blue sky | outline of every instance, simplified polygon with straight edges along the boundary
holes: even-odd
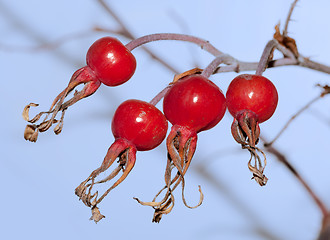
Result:
[[[116,30],[119,26],[108,13],[95,1],[43,1],[39,0],[23,1],[10,1],[0,0],[0,47],[1,74],[0,102],[2,131],[0,158],[0,173],[3,179],[1,203],[2,208],[1,231],[5,239],[88,239],[92,238],[131,239],[261,239],[313,239],[319,230],[321,213],[305,190],[282,164],[269,154],[266,174],[269,179],[267,186],[261,188],[253,181],[247,167],[249,155],[236,144],[230,134],[231,116],[227,113],[223,120],[213,129],[199,134],[197,150],[186,178],[186,191],[187,201],[192,204],[198,201],[197,185],[201,185],[205,196],[204,204],[195,210],[188,209],[182,204],[179,191],[176,192],[176,205],[169,215],[164,216],[159,225],[151,222],[153,212],[151,208],[141,206],[134,201],[133,196],[150,201],[162,185],[167,156],[164,143],[155,150],[137,153],[137,163],[129,177],[101,203],[100,208],[106,218],[97,224],[89,221],[90,211],[74,194],[74,190],[101,162],[109,146],[114,140],[110,130],[111,117],[117,106],[126,99],[134,98],[149,101],[173,79],[173,73],[154,61],[141,49],[134,50],[138,65],[135,75],[130,81],[116,88],[101,86],[97,93],[67,110],[62,133],[57,136],[51,131],[40,134],[37,143],[26,142],[23,137],[25,123],[21,116],[24,106],[32,101],[41,104],[34,112],[47,110],[53,99],[67,84],[74,71],[85,65],[85,55],[88,48],[95,40],[110,33],[90,31],[95,26]],[[152,33],[167,32],[191,34],[209,41],[220,50],[244,61],[258,61],[265,45],[272,37],[275,25],[279,22],[284,23],[291,1],[232,0],[180,1],[136,1],[123,0],[108,2],[136,37]],[[327,95],[292,124],[275,144],[288,158],[324,202],[330,207],[329,176],[329,109],[330,99]],[[288,119],[305,104],[320,93],[317,83],[329,83],[329,75],[303,68],[290,66],[267,70],[264,75],[273,81],[279,92],[279,104],[273,118],[261,125],[261,132],[269,139],[275,136]],[[301,54],[330,66],[330,34],[328,30],[330,2],[325,0],[315,1],[301,0],[289,28],[290,35],[296,39]],[[203,68],[212,60],[212,56],[191,44],[169,41],[147,44],[152,50],[180,71],[185,71],[198,65]],[[216,74],[211,78],[224,92],[236,73]],[[43,43],[50,43],[72,34],[80,36],[68,40],[55,49],[29,50]],[[213,180],[207,178],[197,169],[204,169]],[[126,43],[130,40],[114,35]]]

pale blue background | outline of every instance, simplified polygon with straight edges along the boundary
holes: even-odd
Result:
[[[102,86],[96,94],[70,108],[66,115],[63,132],[57,137],[50,131],[40,135],[37,143],[26,142],[23,138],[25,123],[21,116],[22,108],[31,101],[41,104],[35,111],[47,109],[55,96],[65,87],[74,71],[85,64],[85,55],[90,44],[107,33],[91,33],[68,41],[54,50],[26,51],[24,47],[35,47],[44,42],[52,42],[70,34],[85,32],[96,26],[113,29],[119,27],[96,1],[82,1],[0,0],[0,43],[9,47],[0,49],[0,106],[1,114],[0,175],[2,179],[0,201],[1,210],[0,231],[3,239],[173,239],[295,239],[306,240],[313,239],[319,230],[321,214],[303,188],[285,167],[269,154],[266,172],[270,182],[262,189],[252,180],[246,164],[250,154],[239,148],[230,135],[231,116],[227,114],[218,126],[209,131],[199,134],[198,148],[186,179],[187,185],[186,194],[188,203],[194,204],[198,199],[197,185],[201,185],[206,198],[201,207],[191,210],[183,206],[179,191],[176,191],[176,205],[171,214],[164,216],[160,224],[151,223],[153,212],[151,208],[141,206],[131,198],[138,197],[143,200],[151,200],[163,183],[166,155],[164,143],[154,151],[138,153],[137,163],[129,177],[103,201],[100,207],[106,218],[98,224],[89,221],[90,210],[82,204],[74,194],[74,189],[94,169],[98,167],[113,139],[110,128],[111,116],[118,105],[126,99],[136,98],[148,101],[172,80],[173,74],[149,57],[141,50],[133,50],[139,64],[136,73],[128,83],[115,88]],[[221,50],[241,60],[258,61],[264,46],[272,36],[276,24],[280,21],[284,23],[291,1],[286,0],[268,1],[259,0],[145,1],[108,1],[135,36],[161,32],[188,33],[208,40]],[[282,151],[326,204],[330,207],[329,111],[330,97],[325,97],[294,122],[275,145]],[[267,70],[265,76],[273,80],[278,89],[280,97],[278,108],[273,118],[260,126],[265,137],[272,138],[296,111],[320,92],[315,83],[329,83],[329,75],[293,66]],[[329,14],[330,2],[326,0],[312,1],[302,0],[294,13],[294,19],[289,28],[292,37],[296,39],[300,52],[306,56],[329,65],[330,47]],[[177,42],[159,42],[147,45],[156,53],[182,72],[193,67],[197,63],[204,68],[213,58],[194,45]],[[217,74],[211,78],[224,90],[236,73]],[[214,177],[216,184],[211,183],[196,170],[201,166]],[[124,38],[120,38],[125,44],[129,41]]]

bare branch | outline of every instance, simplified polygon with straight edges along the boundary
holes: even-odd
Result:
[[[119,17],[111,8],[108,4],[106,4],[104,0],[98,0],[99,4],[113,17],[120,26],[122,29],[122,31],[123,35],[132,40],[135,39],[134,35],[130,32],[123,22]],[[179,71],[175,68],[169,64],[161,58],[156,55],[149,49],[145,47],[142,47],[146,53],[148,53],[151,58],[159,62],[160,63],[170,71],[174,73],[178,73],[181,71]]]
[[[299,0],[295,0],[291,5],[288,15],[286,20],[284,29],[283,30],[283,34],[284,36],[288,36],[288,27],[289,23],[291,20],[292,15],[293,11],[296,6],[296,5]]]
[[[94,29],[90,30],[69,34],[64,36],[63,36],[52,42],[45,42],[36,46],[13,46],[0,43],[0,48],[2,51],[19,52],[23,52],[21,51],[28,52],[34,52],[44,50],[51,50],[57,48],[61,45],[71,40],[89,36],[94,30]]]
[[[265,70],[267,68],[268,64],[273,57],[273,52],[277,45],[279,45],[277,41],[273,39],[274,40],[270,40],[265,47],[261,57],[256,71],[256,75],[262,75],[262,74]]]
[[[283,154],[278,150],[274,147],[270,145],[271,146],[266,146],[266,150],[270,153],[272,153],[280,162],[284,164],[303,186],[307,191],[314,201],[320,210],[322,214],[323,218],[326,218],[328,214],[328,211],[326,206],[317,195],[311,188],[304,179],[297,171],[294,167],[288,160],[284,154]],[[260,139],[265,142],[266,142],[265,138],[261,136],[260,135]]]
[[[276,136],[272,141],[264,144],[265,147],[271,146],[282,134],[288,127],[295,118],[296,118],[303,112],[307,109],[314,103],[318,100],[325,96],[325,95],[330,93],[329,91],[329,87],[325,86],[324,85],[324,89],[319,96],[316,97],[311,100],[294,114],[288,121]]]

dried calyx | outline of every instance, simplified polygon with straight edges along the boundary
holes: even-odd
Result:
[[[235,140],[241,145],[243,149],[248,149],[251,155],[250,159],[248,163],[249,170],[253,173],[253,179],[261,186],[266,185],[268,179],[263,173],[267,162],[266,157],[262,150],[255,146],[259,140],[260,130],[259,125],[257,119],[257,115],[253,112],[249,110],[241,110],[237,115],[232,124],[231,129],[232,134]],[[263,161],[258,154],[259,151],[263,156]]]
[[[185,206],[192,209],[196,208],[202,204],[204,196],[201,190],[201,187],[199,186],[200,197],[199,201],[195,206],[191,206],[187,204],[184,194],[185,185],[185,181],[184,177],[189,167],[194,154],[196,149],[197,138],[197,134],[192,135],[186,132],[183,133],[184,129],[177,126],[173,126],[172,130],[167,139],[167,147],[168,151],[167,164],[165,172],[165,186],[159,191],[151,202],[145,202],[141,201],[137,198],[133,198],[138,201],[141,205],[153,207],[155,211],[152,221],[158,223],[161,219],[164,214],[170,213],[174,206],[175,202],[173,192],[181,182],[182,190],[181,192],[182,196],[182,200]],[[166,189],[166,193],[161,201],[156,201],[159,196]],[[172,170],[178,171],[172,179]]]
[[[29,141],[33,142],[37,142],[38,133],[46,131],[55,123],[57,123],[54,129],[54,133],[57,134],[61,133],[63,126],[64,115],[67,108],[75,103],[80,100],[93,94],[99,87],[101,83],[96,77],[92,71],[89,67],[83,67],[75,72],[72,77],[68,85],[54,100],[50,107],[49,111],[41,112],[31,119],[30,119],[29,115],[29,111],[31,107],[37,107],[39,104],[31,103],[26,106],[23,111],[23,119],[30,123],[26,126],[24,134],[24,138]],[[76,90],[72,98],[64,102],[64,100],[68,95],[71,92],[80,84],[84,84],[84,88],[80,91]],[[62,112],[61,116],[59,120],[55,119],[59,112]],[[38,124],[36,124],[40,119],[44,115],[46,115],[42,121]]]

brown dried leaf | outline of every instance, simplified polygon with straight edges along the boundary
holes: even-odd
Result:
[[[175,75],[173,80],[172,83],[174,83],[183,78],[190,75],[196,74],[200,74],[203,70],[204,69],[197,68],[193,68],[193,69],[186,71],[180,74]]]
[[[28,104],[27,106],[25,106],[22,114],[23,118],[25,121],[29,121],[29,111],[30,107],[35,107],[39,106],[39,104],[32,103]]]
[[[282,45],[288,49],[293,53],[296,58],[297,56],[298,58],[299,54],[297,47],[296,42],[293,38],[286,36],[285,36],[281,33],[279,28],[279,24],[278,23],[275,27],[275,32],[273,36],[273,38],[279,42]]]
[[[34,142],[38,141],[37,140],[38,134],[38,130],[36,130],[36,126],[34,125],[27,125],[24,132],[24,138],[29,141]]]
[[[280,24],[277,24],[275,27],[275,32],[273,36],[273,38],[279,42],[280,43],[284,42],[283,41],[283,37],[284,38],[280,31],[280,27],[279,29]]]
[[[315,85],[322,88],[323,88],[323,92],[321,93],[321,97],[323,97],[328,94],[330,94],[330,86],[328,85],[323,85],[323,86],[319,84]]]

